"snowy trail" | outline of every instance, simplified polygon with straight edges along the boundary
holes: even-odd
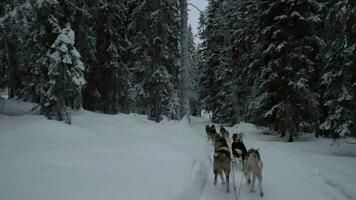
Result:
[[[263,187],[265,196],[262,199],[267,200],[286,199],[291,200],[309,199],[314,200],[318,199],[323,200],[351,200],[355,197],[345,192],[345,188],[340,188],[327,182],[318,174],[316,169],[306,163],[302,163],[299,161],[300,157],[283,151],[279,146],[272,142],[259,139],[262,136],[257,135],[258,130],[255,128],[247,124],[243,124],[240,128],[227,128],[232,133],[244,132],[245,136],[244,141],[247,148],[259,148],[264,163],[263,174]],[[212,170],[208,176],[208,183],[202,195],[201,200],[234,199],[233,186],[231,181],[231,193],[225,193],[225,186],[218,182],[217,186],[213,186],[213,175]],[[255,187],[256,193],[249,193],[249,188],[244,177],[241,189],[240,200],[250,200],[261,199],[258,194],[257,180]],[[238,193],[242,176],[241,166],[235,166],[235,181]],[[349,192],[351,192],[352,184],[349,188]],[[353,164],[355,167],[355,158]],[[355,171],[352,175],[355,177]]]
[[[225,187],[219,183],[214,187],[213,182],[212,156],[213,152],[212,144],[207,140],[205,131],[206,119],[192,117],[192,123],[165,120],[158,124],[148,120],[146,116],[138,115],[119,115],[111,116],[83,111],[73,114],[73,124],[69,126],[59,122],[46,120],[44,117],[31,115],[26,108],[15,110],[20,107],[16,103],[6,110],[7,115],[0,114],[0,200],[107,200],[145,200],[149,199],[162,200],[203,200],[234,199],[232,183],[230,193],[225,193]],[[348,149],[344,146],[331,151],[328,147],[329,140],[308,140],[291,144],[283,142],[274,141],[272,136],[261,135],[259,130],[249,124],[242,124],[237,128],[228,128],[230,133],[245,132],[244,140],[247,148],[259,148],[264,163],[263,176],[264,200],[298,200],[302,199],[319,200],[356,200],[354,186],[356,182],[356,160],[350,152],[355,152],[355,146]],[[261,199],[257,193],[251,193],[244,179],[241,190],[240,200],[254,200]],[[236,182],[238,190],[242,174],[241,169],[236,169]]]

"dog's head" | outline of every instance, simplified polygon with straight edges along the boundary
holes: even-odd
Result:
[[[222,126],[221,125],[220,132],[223,136],[226,135],[224,136],[229,136],[229,132]]]
[[[221,147],[228,147],[226,139],[219,134],[216,134],[214,144],[214,148],[217,149]]]
[[[210,131],[210,126],[208,125],[207,124],[205,128],[207,133],[211,132]]]
[[[234,133],[233,136],[233,140],[236,141],[241,141],[242,143],[243,133]]]
[[[213,125],[215,124],[211,125],[211,130],[215,130],[216,131],[215,125]]]
[[[250,157],[250,156],[258,159],[261,160],[260,153],[259,154],[259,149],[254,149],[252,148],[247,151],[247,156]]]

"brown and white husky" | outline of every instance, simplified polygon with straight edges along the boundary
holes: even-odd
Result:
[[[264,193],[263,194],[262,183],[262,171],[263,165],[258,149],[249,149],[247,153],[247,157],[245,162],[244,171],[245,176],[247,180],[247,183],[252,185],[251,186],[250,191],[253,192],[254,192],[255,181],[257,177],[259,184],[259,188],[260,196],[263,197]],[[252,183],[251,181],[252,178]]]
[[[214,176],[214,185],[218,184],[217,183],[217,179],[218,175],[220,176],[223,184],[225,184],[223,174],[225,174],[226,182],[226,190],[228,193],[230,189],[229,186],[229,179],[231,168],[231,160],[230,150],[227,143],[225,139],[218,134],[216,134],[216,136],[214,146],[214,158],[213,165],[215,178]]]

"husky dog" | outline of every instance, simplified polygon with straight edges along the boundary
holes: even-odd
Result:
[[[210,139],[214,140],[214,138],[217,133],[216,128],[215,130],[215,125],[211,125],[211,127],[208,126],[210,125],[206,125],[206,132],[209,140]]]
[[[246,156],[247,151],[245,146],[242,140],[243,133],[238,133],[240,134],[235,133],[234,135],[233,133],[233,141],[231,147],[234,158],[240,159],[240,161],[244,167],[244,163]],[[234,159],[233,160],[234,162]]]
[[[254,187],[256,178],[256,176],[259,182],[259,189],[260,195],[262,198],[264,194],[262,188],[262,173],[263,163],[262,163],[258,149],[249,149],[247,153],[247,158],[245,162],[244,173],[247,180],[247,183],[252,185],[251,186],[250,191],[253,192],[254,192]],[[252,183],[251,180],[251,176],[252,178]]]
[[[229,140],[229,133],[222,125],[220,128],[220,133],[222,136],[223,137],[227,140]]]
[[[207,136],[210,140],[211,136],[210,133],[210,129],[211,129],[209,125],[206,125],[205,129],[206,131]]]
[[[218,184],[217,183],[217,178],[219,174],[220,176],[223,184],[225,184],[223,173],[225,174],[226,180],[226,189],[228,193],[230,191],[229,186],[229,178],[231,169],[230,156],[230,151],[227,143],[225,139],[218,134],[216,134],[215,138],[214,151],[215,149],[213,165],[214,169],[214,176],[215,174],[214,181],[214,185]]]

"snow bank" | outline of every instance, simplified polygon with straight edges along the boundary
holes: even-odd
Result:
[[[23,199],[30,200],[68,200],[113,199],[134,200],[147,199],[166,200],[179,198],[188,199],[187,195],[199,197],[199,193],[194,192],[200,189],[207,172],[206,166],[203,155],[206,148],[201,136],[194,131],[186,122],[163,121],[160,125],[148,120],[146,116],[132,114],[111,116],[82,111],[74,114],[72,125],[67,125],[60,122],[50,121],[41,116],[10,116],[0,115],[0,199],[13,200]],[[6,106],[5,110],[15,111]]]

